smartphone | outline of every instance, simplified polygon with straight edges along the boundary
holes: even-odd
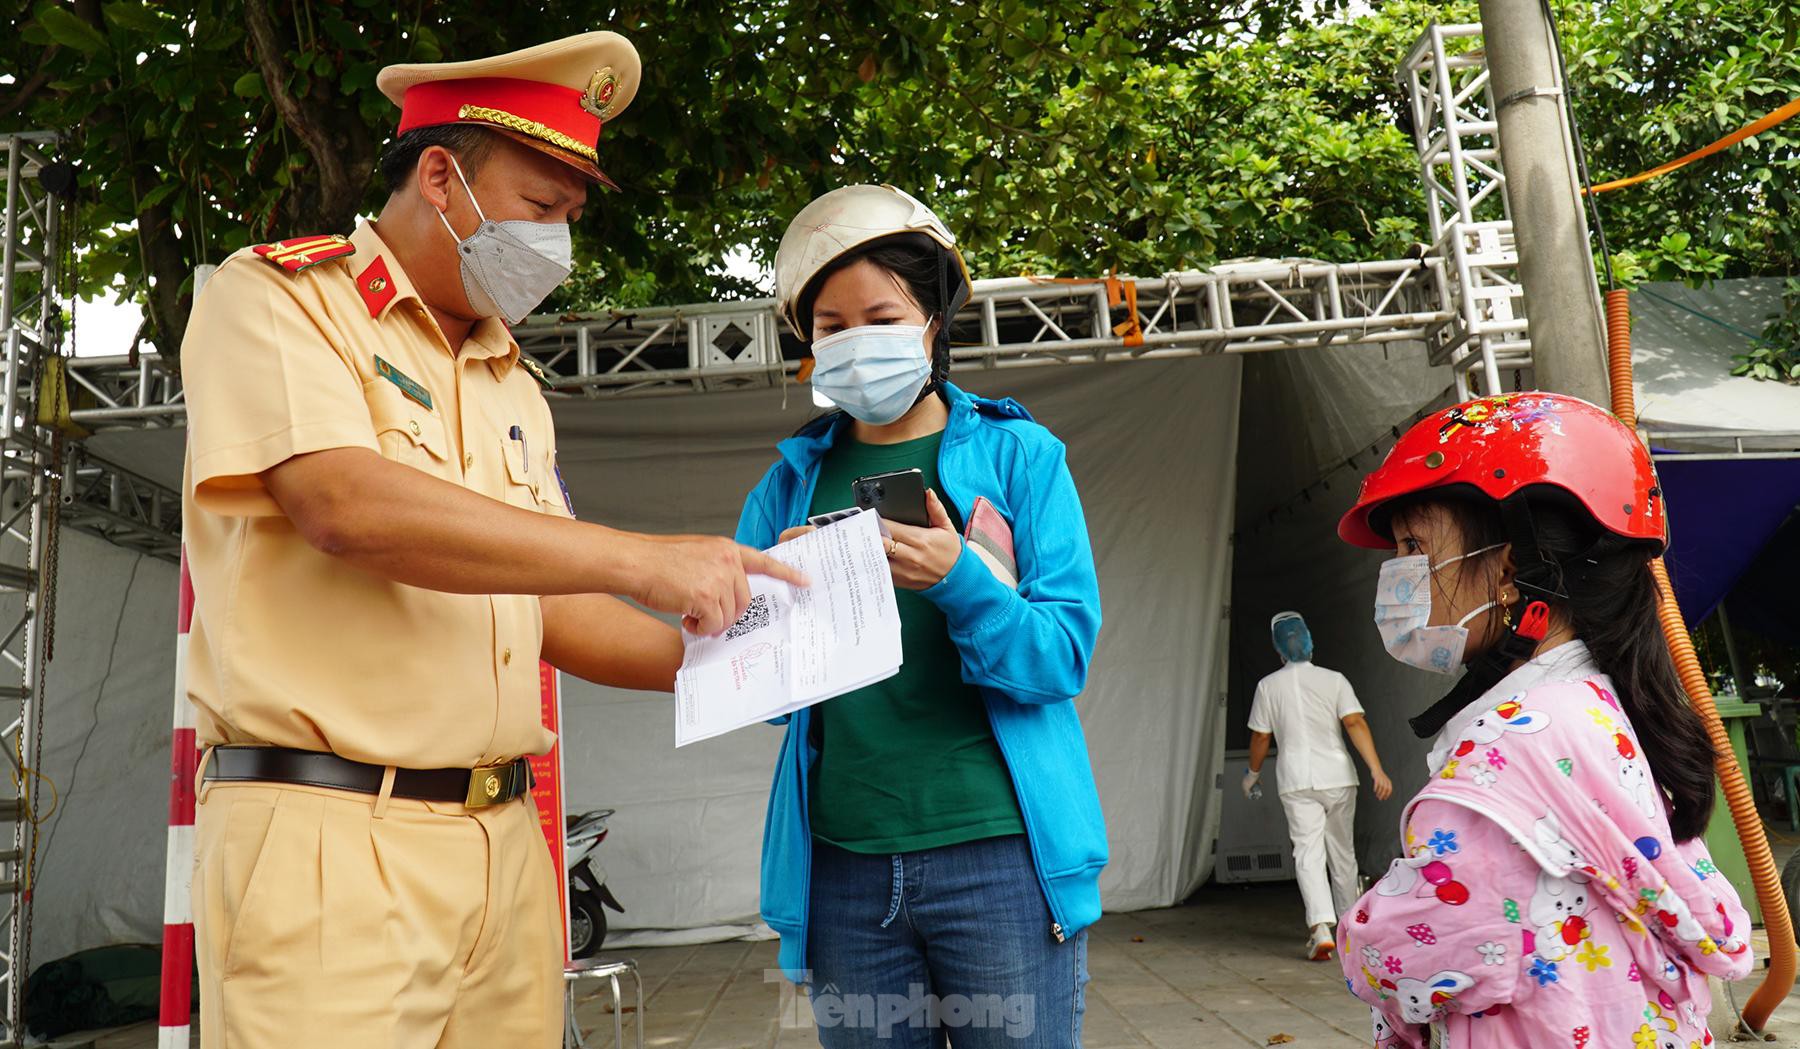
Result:
[[[852,481],[854,503],[860,508],[878,511],[883,519],[917,527],[929,527],[922,471],[916,468],[862,477]]]

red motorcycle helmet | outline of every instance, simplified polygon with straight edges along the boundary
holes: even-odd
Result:
[[[1624,540],[1643,543],[1659,555],[1667,546],[1667,512],[1650,454],[1637,435],[1610,413],[1585,401],[1564,395],[1534,391],[1477,399],[1437,412],[1409,429],[1363,482],[1357,504],[1340,520],[1338,535],[1350,544],[1375,549],[1391,549],[1390,506],[1398,498],[1438,489],[1474,491],[1500,504],[1519,494],[1574,501],[1604,530]]]

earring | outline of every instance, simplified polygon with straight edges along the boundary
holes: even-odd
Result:
[[[1503,604],[1502,609],[1502,615],[1503,625],[1510,629],[1513,624],[1513,620],[1510,608],[1510,605]]]

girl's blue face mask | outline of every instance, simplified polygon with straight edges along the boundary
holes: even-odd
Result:
[[[887,425],[903,417],[916,403],[931,374],[930,352],[925,343],[927,327],[906,325],[872,325],[846,329],[818,339],[812,347],[815,364],[810,381],[814,391],[861,422],[871,425]]]
[[[1433,564],[1426,555],[1399,556],[1386,562],[1381,566],[1375,603],[1375,621],[1387,650],[1396,660],[1429,671],[1451,675],[1461,666],[1469,634],[1466,624],[1481,613],[1499,605],[1499,601],[1487,601],[1451,625],[1429,626],[1432,611],[1431,579],[1441,568],[1500,548],[1506,544],[1495,544]]]

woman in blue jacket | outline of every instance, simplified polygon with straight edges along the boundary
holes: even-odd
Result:
[[[830,1049],[871,1046],[1015,1046],[1079,1047],[1086,975],[1086,927],[1100,915],[1098,878],[1107,856],[1103,820],[1073,697],[1082,690],[1101,619],[1089,538],[1061,443],[1014,401],[976,398],[950,384],[948,323],[973,290],[952,236],[929,209],[891,186],[848,186],[824,195],[795,216],[778,250],[776,273],[782,313],[813,352],[812,386],[841,410],[815,420],[779,446],[780,457],[745,502],[739,541],[761,549],[800,533],[808,516],[850,506],[855,477],[915,468],[925,474],[929,528],[889,522],[888,554],[899,602],[905,663],[898,676],[791,715],[776,769],[762,847],[762,915],[781,936],[781,967],[810,991],[822,1045]],[[963,525],[979,499],[991,504],[1012,531],[1018,578],[1011,586],[964,546]]]

